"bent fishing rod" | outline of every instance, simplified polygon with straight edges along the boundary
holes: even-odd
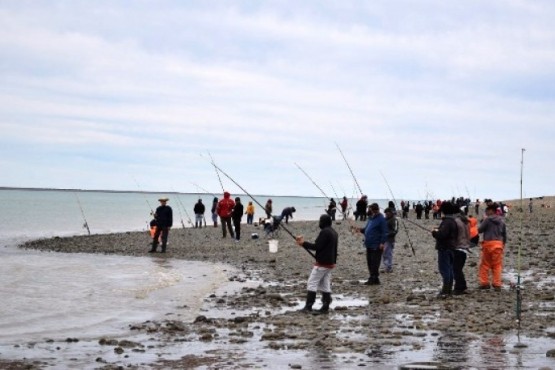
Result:
[[[416,258],[415,250],[411,240],[410,237],[407,226],[404,222],[403,218],[401,218],[401,222],[405,231],[407,238],[413,254]],[[386,178],[382,172],[380,170],[380,173],[386,184],[388,188],[395,205],[398,210],[400,208],[399,207],[395,197],[389,184]]]
[[[83,228],[86,228],[87,231],[89,236],[91,235],[90,229],[83,209],[78,195],[75,191],[74,193],[76,197],[77,201],[77,202],[81,212],[82,216],[84,220]]]
[[[245,189],[239,184],[229,175],[213,162],[212,163],[212,164],[216,170],[220,172],[230,180],[237,186],[249,197],[258,205],[264,210],[264,206],[260,203]],[[292,234],[290,230],[281,223],[280,222],[280,227],[282,227],[292,238],[296,240],[296,236]],[[314,253],[313,253],[305,247],[302,248],[314,258],[316,258]]]
[[[357,186],[361,196],[364,194],[351,168],[347,160],[338,144],[336,142],[336,147],[337,147],[349,170]]]

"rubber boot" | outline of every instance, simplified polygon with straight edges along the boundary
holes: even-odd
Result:
[[[441,290],[436,298],[445,299],[451,296],[452,292],[452,286],[444,284],[443,283]]]
[[[154,241],[152,243],[151,251],[150,249],[149,253],[155,253],[157,248],[157,245],[158,243]]]
[[[308,313],[312,311],[312,307],[316,299],[316,292],[312,291],[307,291],[307,294],[305,306],[299,311],[303,312]]]
[[[166,253],[166,245],[164,244],[162,244],[161,249],[161,253]]]
[[[332,301],[331,293],[327,292],[328,293],[324,292],[322,294],[322,302],[323,304],[321,308],[313,313],[318,314],[327,314],[329,311],[329,307]]]

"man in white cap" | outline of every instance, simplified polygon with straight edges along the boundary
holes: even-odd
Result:
[[[166,252],[167,242],[169,234],[169,230],[172,226],[173,222],[173,213],[171,207],[166,204],[170,199],[166,197],[158,199],[161,205],[156,209],[154,216],[156,223],[156,230],[154,234],[152,243],[152,247],[149,253],[153,253],[156,252],[160,235],[162,243],[161,248],[161,252],[164,253]]]

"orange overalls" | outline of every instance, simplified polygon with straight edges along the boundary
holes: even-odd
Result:
[[[500,240],[490,240],[481,242],[482,250],[479,268],[479,282],[481,286],[489,286],[489,271],[492,270],[492,284],[494,288],[501,288],[502,284],[502,280],[501,276],[503,267],[504,243]]]

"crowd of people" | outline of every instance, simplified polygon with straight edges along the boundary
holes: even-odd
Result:
[[[437,251],[437,265],[441,278],[441,288],[437,297],[442,298],[467,293],[468,287],[464,271],[467,255],[473,247],[481,245],[481,257],[477,272],[479,289],[502,290],[503,253],[507,235],[504,219],[510,210],[504,203],[495,203],[490,199],[484,199],[485,215],[480,214],[481,202],[477,199],[474,203],[474,215],[470,214],[471,204],[469,198],[453,198],[449,200],[412,202],[412,206],[417,220],[428,219],[431,212],[434,220],[440,220],[439,225],[430,231]],[[401,216],[400,220],[395,202],[390,201],[382,214],[378,203],[368,204],[368,196],[362,195],[355,205],[354,217],[356,221],[366,222],[365,227],[351,226],[351,232],[364,234],[363,243],[366,250],[366,262],[369,275],[364,285],[380,285],[380,272],[392,274],[394,266],[393,258],[396,236],[400,229],[398,221],[408,219],[411,206],[411,201],[400,201]],[[338,235],[333,226],[338,205],[332,197],[328,206],[319,221],[321,232],[313,243],[306,241],[302,235],[296,236],[296,243],[314,256],[315,263],[308,280],[306,302],[302,312],[311,312],[318,291],[322,292],[322,306],[316,313],[327,313],[331,302],[331,273],[335,266],[337,257]],[[223,239],[228,235],[238,243],[241,238],[242,215],[247,215],[247,224],[252,226],[256,207],[251,200],[245,208],[239,196],[234,198],[226,191],[221,199],[215,197],[210,211],[214,227],[218,227],[219,218]],[[172,209],[167,204],[169,198],[159,198],[160,205],[156,210],[151,225],[152,247],[149,252],[154,253],[160,243],[162,253],[166,252],[169,231],[173,223]],[[288,223],[296,211],[295,207],[285,207],[279,215],[273,215],[273,200],[268,198],[263,210],[267,218],[259,221],[264,226],[267,219],[269,225],[275,226],[282,222]],[[205,207],[200,198],[194,207],[196,228],[206,227]],[[343,219],[348,219],[350,207],[347,198],[343,197],[339,204]],[[529,212],[533,209],[530,201]]]

